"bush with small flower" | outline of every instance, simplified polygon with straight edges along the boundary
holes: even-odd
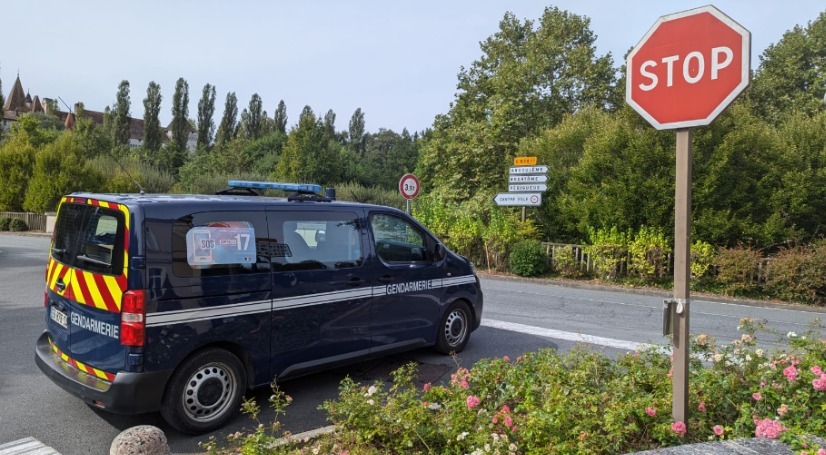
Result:
[[[550,350],[528,353],[512,361],[508,358],[484,359],[469,368],[460,368],[443,384],[417,383],[414,363],[393,372],[391,383],[361,384],[347,377],[341,384],[338,398],[322,404],[337,432],[302,445],[246,453],[343,453],[367,455],[388,453],[495,454],[571,453],[576,454],[625,453],[690,443],[748,437],[781,439],[803,455],[823,454],[825,449],[808,435],[826,435],[826,340],[820,337],[818,325],[802,335],[790,333],[782,337],[781,348],[765,349],[758,347],[756,333],[764,329],[762,324],[746,318],[740,324],[741,336],[730,344],[720,345],[708,335],[698,335],[691,344],[689,401],[691,412],[687,422],[671,421],[671,361],[663,348],[653,348],[612,359],[582,347],[563,354]],[[243,443],[260,447],[256,439],[240,439]]]

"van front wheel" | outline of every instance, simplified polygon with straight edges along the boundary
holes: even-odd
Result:
[[[459,353],[464,349],[469,339],[472,316],[470,309],[466,303],[460,301],[455,303],[449,308],[438,327],[437,342],[435,347],[437,351],[444,354]]]
[[[194,434],[209,432],[219,428],[230,419],[239,408],[245,389],[245,371],[241,362],[235,355],[223,349],[211,348],[196,354],[184,361],[172,376],[163,398],[161,412],[165,420],[173,427],[182,432]]]

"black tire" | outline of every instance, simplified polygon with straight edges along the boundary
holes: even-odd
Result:
[[[240,408],[240,404],[246,388],[246,375],[241,361],[233,354],[225,350],[217,348],[210,348],[195,354],[183,362],[172,375],[162,401],[161,413],[166,422],[179,431],[191,434],[206,433],[222,427]]]
[[[458,301],[451,305],[442,319],[437,332],[437,339],[435,347],[436,351],[445,354],[459,353],[463,350],[468,342],[470,336],[472,323],[472,314],[467,304],[461,301]]]

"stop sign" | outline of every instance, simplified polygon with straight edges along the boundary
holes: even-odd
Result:
[[[707,125],[721,112],[748,86],[750,78],[750,32],[713,6],[706,6],[683,12],[662,16],[629,54],[627,58],[626,101],[657,129],[676,129]]]

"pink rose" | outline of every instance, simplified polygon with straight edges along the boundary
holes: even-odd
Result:
[[[781,433],[786,430],[779,421],[766,418],[766,419],[755,421],[756,425],[755,434],[756,437],[760,438],[760,437],[772,439],[778,439]]]
[[[672,431],[673,431],[681,437],[685,435],[687,431],[686,425],[685,423],[681,421],[677,421],[677,422],[672,423],[671,427]]]
[[[431,383],[425,383],[423,387],[423,390],[426,394],[431,388]]]
[[[472,396],[468,396],[466,400],[466,404],[469,409],[473,409],[480,404],[481,400],[480,399],[476,397],[471,395]]]
[[[706,412],[706,410],[705,403],[701,401],[698,406],[698,411],[701,412]]]
[[[814,366],[811,368],[811,372],[816,376],[821,376],[823,373],[823,371],[820,366]]]
[[[655,409],[651,407],[646,407],[645,411],[647,415],[651,416],[655,416],[656,414],[656,409]]]
[[[815,379],[811,382],[813,386],[816,391],[826,391],[826,373],[822,374],[819,379]]]
[[[719,425],[715,425],[713,428],[713,431],[716,436],[722,436],[724,433],[724,429],[723,427]]]
[[[509,360],[511,360],[509,356],[505,355],[503,358],[504,361],[509,362],[511,361]]]
[[[783,370],[783,373],[789,382],[792,382],[796,380],[798,374],[797,370],[794,365],[791,365]]]
[[[761,401],[763,398],[761,393],[757,392],[755,393],[753,393],[752,398],[756,401]]]

